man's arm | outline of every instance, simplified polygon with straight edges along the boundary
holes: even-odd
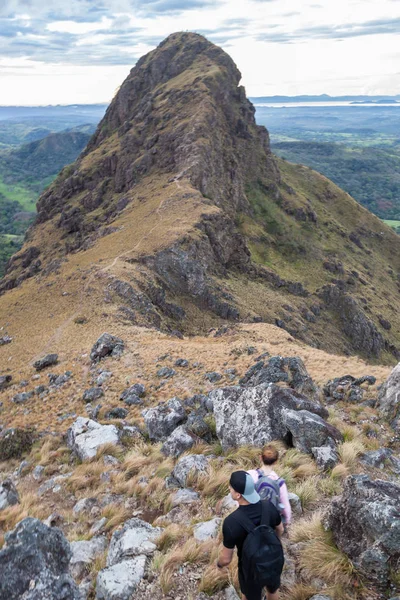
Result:
[[[284,527],[282,523],[282,521],[280,524],[275,527],[275,532],[277,535],[280,540],[284,531]]]
[[[223,546],[218,558],[217,565],[218,568],[222,568],[228,566],[231,562],[233,557],[234,551],[234,549],[227,548]]]

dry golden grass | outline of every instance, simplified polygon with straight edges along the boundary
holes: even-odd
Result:
[[[27,517],[34,517],[42,520],[48,516],[48,508],[45,504],[41,504],[38,502],[38,498],[35,492],[25,491],[27,492],[20,492],[20,504],[19,504],[6,508],[0,512],[0,530],[7,531],[13,529],[17,523]]]
[[[290,491],[298,495],[300,499],[303,509],[310,509],[318,499],[318,484],[319,478],[316,476],[312,476],[307,479],[304,479],[290,487]]]
[[[237,467],[231,464],[217,464],[219,463],[211,465],[208,473],[200,476],[197,482],[197,488],[201,491],[203,496],[207,497],[211,501],[216,503],[220,499],[228,494],[229,490],[229,479],[231,474]]]
[[[92,493],[94,489],[100,491],[100,489],[104,487],[104,483],[101,480],[101,475],[105,472],[105,467],[103,461],[94,461],[80,464],[75,469],[73,473],[66,482],[66,486],[73,492],[76,492],[80,490],[90,490]]]
[[[282,600],[309,600],[312,596],[316,595],[318,590],[312,586],[301,583],[297,583],[288,590],[284,590],[281,594]]]
[[[165,595],[173,588],[173,574],[179,567],[185,563],[200,565],[208,562],[212,551],[215,545],[213,541],[200,543],[191,538],[182,545],[177,545],[171,548],[164,558],[160,567],[160,575],[159,579],[161,588]]]
[[[334,480],[342,480],[346,478],[349,474],[349,470],[346,466],[346,465],[340,463],[334,467],[331,472],[330,477]]]
[[[330,584],[337,584],[351,586],[353,577],[355,570],[353,565],[349,558],[335,546],[329,533],[325,532],[325,535],[323,539],[314,540],[303,549],[299,558],[301,567],[306,570],[311,577],[321,578],[326,582]]]
[[[356,469],[358,462],[358,457],[365,451],[365,447],[361,440],[355,439],[351,441],[346,441],[338,445],[338,453],[342,464],[345,466],[349,473],[352,473]]]
[[[176,524],[172,524],[167,526],[159,537],[156,541],[157,548],[162,552],[169,549],[177,543],[177,541],[187,536],[187,528],[181,526]]]
[[[310,516],[294,522],[290,530],[290,538],[294,543],[301,542],[307,542],[324,538],[324,532],[321,521],[322,515],[322,511],[316,511]]]
[[[130,518],[131,512],[121,504],[111,503],[105,507],[102,511],[101,516],[107,518],[107,522],[104,528],[107,532],[111,532],[119,526]]]

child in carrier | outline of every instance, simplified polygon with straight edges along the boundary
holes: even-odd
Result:
[[[249,474],[253,477],[255,488],[262,500],[268,498],[276,507],[281,514],[283,523],[287,526],[291,523],[291,508],[289,500],[287,487],[285,482],[273,469],[279,458],[279,453],[275,447],[271,445],[267,445],[262,449],[262,453],[260,457],[261,461],[261,468],[254,470],[250,470]]]

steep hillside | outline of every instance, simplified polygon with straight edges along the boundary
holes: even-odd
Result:
[[[239,84],[241,75],[228,55],[196,33],[171,34],[158,48],[141,59],[124,82],[80,159],[65,169],[38,201],[38,218],[22,251],[13,257],[1,286],[0,312],[7,315],[9,333],[15,338],[15,355],[30,360],[43,350],[72,341],[76,348],[97,331],[113,323],[144,325],[182,333],[196,333],[227,320],[272,322],[311,345],[336,352],[356,353],[392,363],[400,345],[400,316],[396,308],[399,290],[400,238],[328,180],[305,167],[297,167],[272,157],[267,130],[255,124],[254,109]]]

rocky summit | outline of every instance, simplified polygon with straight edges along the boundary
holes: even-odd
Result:
[[[75,163],[65,168],[39,200],[37,222],[30,230],[23,249],[11,259],[1,286],[0,310],[6,312],[15,348],[19,343],[17,331],[22,329],[37,349],[42,331],[57,332],[57,340],[77,333],[77,325],[110,318],[126,324],[155,327],[184,334],[198,332],[223,321],[270,322],[313,346],[339,352],[355,353],[392,362],[400,353],[400,316],[396,308],[399,290],[400,238],[331,182],[306,167],[292,165],[271,155],[267,129],[256,125],[253,105],[247,100],[238,69],[228,54],[196,33],[174,33],[136,64],[116,95],[83,154]],[[38,318],[20,323],[20,313],[28,307]]]
[[[260,468],[260,447],[270,443],[280,453],[275,472],[286,481],[292,517],[283,536],[285,558],[281,600],[395,600],[399,598],[400,386],[398,293],[400,260],[399,237],[325,178],[307,168],[290,164],[271,155],[267,131],[255,124],[254,109],[240,86],[240,73],[228,55],[198,34],[173,34],[137,63],[113,100],[90,143],[76,163],[64,169],[39,200],[37,222],[29,231],[23,249],[10,260],[0,297],[0,599],[53,600],[239,600],[237,559],[225,570],[216,567],[223,518],[236,508],[228,484],[232,471]]]

